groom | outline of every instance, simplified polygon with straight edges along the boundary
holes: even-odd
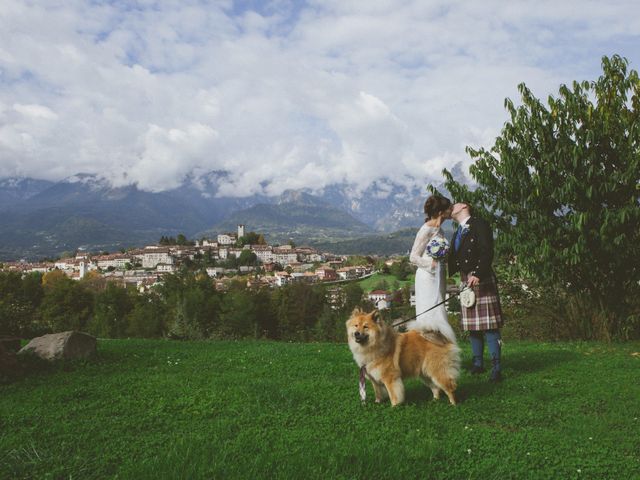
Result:
[[[460,272],[462,282],[473,288],[476,299],[475,305],[469,308],[462,307],[462,329],[469,332],[473,356],[472,373],[477,374],[485,371],[483,363],[484,344],[486,340],[492,363],[490,381],[497,382],[502,381],[500,357],[501,359],[500,332],[503,322],[495,275],[491,266],[493,258],[493,236],[490,225],[483,219],[473,215],[472,207],[465,203],[455,203],[452,209],[451,217],[459,226],[451,241],[453,248],[449,258],[449,275]]]

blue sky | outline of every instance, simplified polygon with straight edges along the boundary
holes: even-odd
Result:
[[[461,162],[468,167],[465,145],[490,146],[507,118],[503,106],[505,96],[517,100],[517,84],[524,81],[539,98],[555,93],[561,83],[598,77],[602,55],[622,54],[637,71],[640,58],[640,3],[629,1],[478,2],[409,0],[368,2],[344,0],[308,1],[242,1],[34,2],[3,0],[0,12],[0,177],[25,176],[58,180],[79,172],[99,174],[117,185],[134,183],[151,192],[174,188],[188,175],[197,176],[215,169],[231,172],[223,195],[277,194],[288,188],[319,188],[345,180],[360,189],[381,178],[417,185],[439,178],[441,169]]]

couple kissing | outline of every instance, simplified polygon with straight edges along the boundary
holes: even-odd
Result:
[[[473,358],[471,372],[476,375],[485,372],[484,361],[484,343],[488,347],[491,363],[490,382],[502,381],[500,330],[503,320],[495,274],[492,267],[494,252],[492,231],[488,222],[474,213],[472,206],[466,203],[454,203],[441,195],[431,195],[424,204],[425,222],[418,231],[410,255],[410,262],[417,266],[415,281],[416,319],[407,325],[409,330],[438,331],[450,341],[456,343],[455,333],[449,323],[445,306],[442,305],[427,312],[432,306],[444,301],[446,292],[447,266],[449,277],[459,272],[462,284],[473,290],[476,301],[472,306],[461,306],[461,329],[469,333]],[[450,218],[458,225],[449,242],[445,237],[441,227],[442,223]]]

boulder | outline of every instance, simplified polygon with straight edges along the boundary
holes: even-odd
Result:
[[[70,359],[85,358],[93,355],[96,351],[97,342],[96,338],[88,334],[75,331],[68,331],[59,333],[46,335],[32,339],[28,344],[19,351],[20,354],[32,353],[45,360],[52,361],[62,359]]]
[[[19,337],[5,336],[0,336],[0,345],[2,345],[6,351],[17,352],[20,348],[21,341]]]

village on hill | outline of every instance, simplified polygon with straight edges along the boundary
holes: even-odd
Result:
[[[221,233],[214,239],[200,239],[193,242],[163,237],[159,243],[116,253],[106,253],[96,254],[78,250],[75,255],[55,260],[36,262],[18,261],[1,263],[1,270],[25,273],[37,272],[44,273],[59,270],[72,279],[77,280],[97,275],[107,281],[144,292],[161,283],[164,275],[178,272],[181,268],[198,267],[213,279],[217,290],[226,290],[232,281],[245,280],[248,287],[281,287],[291,283],[330,284],[363,279],[375,273],[375,266],[370,263],[362,265],[349,265],[348,256],[322,252],[312,247],[288,245],[269,245],[262,236],[252,232],[246,233],[244,225],[238,225],[236,233]],[[378,288],[368,294],[370,301],[384,309],[391,301],[392,293]],[[387,259],[388,266],[393,263],[394,259]],[[260,243],[245,243],[255,239]]]

